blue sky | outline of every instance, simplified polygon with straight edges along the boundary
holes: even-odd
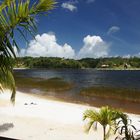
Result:
[[[65,43],[72,48],[76,57],[93,57],[116,56],[120,56],[139,55],[140,51],[140,0],[62,0],[58,2],[57,7],[46,17],[43,16],[37,19],[38,23],[38,34],[40,39],[43,34],[49,35],[53,35],[55,44],[56,44],[63,48]],[[51,51],[51,55],[48,53],[44,54],[43,56],[55,56]],[[24,42],[20,40],[20,44],[22,47],[26,46]],[[30,43],[29,47],[33,49],[35,48],[30,44],[36,44],[35,43]],[[89,51],[85,54],[82,53],[87,50]],[[101,53],[103,48],[102,56],[99,53],[100,51]],[[47,35],[45,39],[48,41]],[[33,56],[37,54],[35,53]],[[47,46],[48,47],[49,43]],[[22,50],[25,51],[27,50]]]

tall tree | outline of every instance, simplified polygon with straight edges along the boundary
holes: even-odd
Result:
[[[32,0],[5,0],[1,3],[0,8],[0,89],[2,92],[3,88],[7,88],[11,89],[12,93],[11,97],[11,101],[14,103],[16,90],[15,89],[15,82],[13,76],[13,66],[11,60],[12,57],[16,58],[16,53],[15,55],[14,47],[16,47],[18,51],[19,49],[17,42],[16,44],[15,35],[15,31],[22,35],[22,36],[26,41],[26,36],[27,32],[31,35],[35,36],[34,35],[37,30],[35,17],[43,14],[47,15],[49,11],[53,9],[55,7],[56,1],[54,0],[36,0],[35,3],[31,3]]]

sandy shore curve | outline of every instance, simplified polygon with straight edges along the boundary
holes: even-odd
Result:
[[[83,113],[85,110],[90,108],[99,110],[98,109],[98,108],[75,104],[49,100],[37,97],[29,94],[25,94],[21,92],[17,91],[16,101],[15,106],[12,105],[9,100],[10,96],[10,93],[6,90],[4,94],[0,94],[0,136],[4,136],[14,138],[26,140],[45,140],[43,139],[52,140],[102,140],[102,128],[103,127],[99,126],[98,131],[94,132],[92,131],[88,134],[87,135],[84,131],[84,123],[82,120]],[[140,129],[140,117],[139,115],[129,114],[130,117],[137,128]]]

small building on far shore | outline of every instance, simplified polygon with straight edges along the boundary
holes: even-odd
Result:
[[[124,65],[124,69],[130,68],[131,66],[129,64],[125,63]]]
[[[101,65],[101,68],[109,68],[109,65],[105,64]]]

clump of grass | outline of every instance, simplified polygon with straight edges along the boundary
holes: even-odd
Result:
[[[34,78],[27,77],[29,78],[21,77],[15,77],[17,87],[20,88],[26,88],[30,89],[34,88],[46,91],[59,91],[68,90],[72,88],[73,86],[73,84],[64,80],[63,78],[56,77],[48,79]]]
[[[108,98],[112,98],[124,100],[127,100],[136,102],[140,102],[140,90],[134,89],[121,88],[109,87],[88,87],[90,88],[85,88],[80,91],[80,94],[86,96],[90,96],[88,97],[92,96],[99,97]]]

